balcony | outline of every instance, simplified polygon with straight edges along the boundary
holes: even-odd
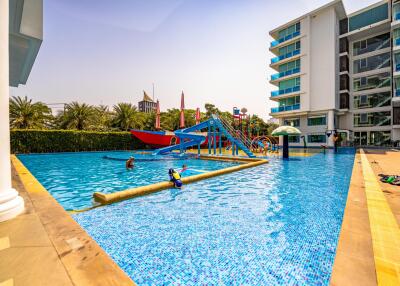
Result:
[[[271,64],[273,64],[285,59],[295,56],[300,54],[300,49],[287,53],[287,54],[272,58],[271,60]]]
[[[400,63],[398,64],[396,64],[395,67],[395,71],[398,72],[400,71]]]
[[[396,38],[395,40],[394,38],[394,45],[396,46],[400,46],[400,38]]]
[[[282,43],[287,41],[300,35],[300,31],[297,31],[293,33],[279,39],[272,42],[271,43],[271,48],[272,48]]]
[[[299,110],[300,108],[300,104],[294,104],[296,105],[287,106],[283,106],[272,108],[271,109],[271,113],[283,112],[288,111]]]
[[[400,20],[400,12],[396,12],[398,13],[395,13],[394,18],[396,21],[399,20]]]
[[[294,68],[294,69],[279,73],[278,73],[271,75],[271,80],[277,80],[277,79],[285,77],[291,75],[296,74],[300,72],[300,68]]]
[[[395,95],[396,97],[400,97],[400,89],[396,89],[395,91]]]
[[[293,87],[285,89],[274,91],[271,92],[271,96],[273,97],[282,95],[300,91],[300,86],[297,86]]]

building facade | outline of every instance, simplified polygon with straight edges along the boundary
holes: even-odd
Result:
[[[139,101],[138,104],[139,111],[142,112],[148,113],[155,112],[157,104],[157,103],[152,100],[146,93],[144,90],[144,95],[142,101]]]
[[[28,78],[42,42],[43,36],[43,0],[11,0],[9,1],[0,1],[0,177],[0,222],[8,220],[16,216],[24,211],[24,200],[12,186],[10,155],[10,137],[9,114],[9,86],[16,87],[27,82]]]
[[[336,0],[269,32],[274,39],[269,50],[277,56],[272,58],[270,66],[277,72],[271,76],[270,83],[278,88],[271,92],[270,100],[278,102],[278,106],[271,109],[270,116],[279,119],[279,125],[292,125],[302,130],[302,136],[290,137],[291,144],[301,146],[305,143],[309,146],[333,145],[333,132],[340,133],[341,145],[372,146],[385,146],[396,144],[400,139],[400,1],[381,1],[351,14],[347,15],[341,0]]]

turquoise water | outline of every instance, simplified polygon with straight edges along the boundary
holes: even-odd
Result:
[[[273,158],[268,164],[187,185],[181,190],[173,189],[121,202],[72,216],[101,246],[138,285],[328,285],[331,273],[349,185],[354,158],[353,151],[341,154],[317,154],[310,157],[293,157],[288,162]],[[34,171],[42,178],[52,176],[51,167]],[[210,166],[221,167],[217,162],[204,161]],[[28,165],[32,156],[20,158]],[[73,160],[70,154],[65,156],[64,161]],[[81,173],[85,174],[87,170],[81,168]],[[100,183],[88,181],[88,185]],[[110,184],[109,178],[105,175],[106,182]],[[173,167],[175,162],[167,162]],[[208,168],[199,166],[194,169]],[[55,157],[60,155],[47,155]]]
[[[185,157],[157,156],[140,152],[82,152],[78,153],[38,154],[20,155],[17,156],[38,180],[57,200],[66,210],[76,210],[86,208],[92,206],[92,198],[94,192],[98,192],[109,193],[126,189],[169,180],[168,173],[168,168],[173,168],[177,170],[181,170],[184,163],[190,168],[184,172],[183,176],[188,176],[235,165],[234,163],[207,161],[193,158],[185,159]],[[134,169],[129,171],[125,170],[125,160],[132,155],[136,160]],[[105,156],[114,160],[104,159]]]

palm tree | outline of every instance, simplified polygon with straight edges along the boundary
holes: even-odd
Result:
[[[10,118],[10,128],[27,129],[31,129],[36,128],[40,129],[44,128],[48,126],[52,118],[51,110],[48,106],[41,102],[32,103],[32,99],[28,100],[27,96],[22,98],[13,96],[10,100],[9,106]]]
[[[113,122],[114,122],[114,126],[119,128],[122,130],[127,131],[131,128],[140,128],[141,124],[137,115],[137,107],[129,103],[117,103],[119,104],[113,106],[114,112],[115,112],[115,116]]]
[[[109,130],[111,126],[111,122],[113,114],[114,113],[110,111],[108,106],[103,105],[99,105],[99,106],[94,107],[94,119],[95,129],[98,130],[103,130],[101,131]]]
[[[60,122],[61,120],[61,128],[70,129],[75,129],[79,130],[90,129],[93,127],[93,123],[95,118],[95,111],[94,107],[85,103],[79,103],[75,101],[65,106],[65,111],[61,115]]]

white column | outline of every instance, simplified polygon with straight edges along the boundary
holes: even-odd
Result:
[[[327,121],[327,126],[328,132],[332,133],[331,134],[328,138],[328,146],[332,147],[334,146],[333,135],[333,130],[335,129],[334,122],[334,112],[333,110],[329,110],[328,112]]]
[[[10,219],[21,213],[24,209],[24,202],[16,190],[12,188],[11,181],[10,145],[9,112],[9,0],[1,0],[0,3],[0,222]]]

